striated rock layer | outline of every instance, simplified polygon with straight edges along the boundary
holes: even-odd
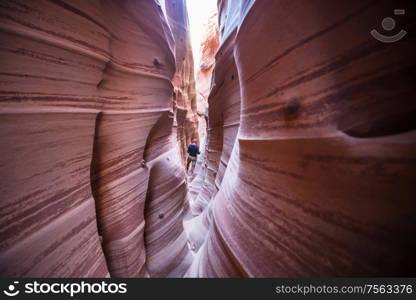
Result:
[[[166,13],[171,12],[156,1],[148,0],[138,1],[82,0],[60,1],[16,1],[1,1],[0,8],[0,63],[1,67],[0,150],[0,276],[63,277],[131,277],[154,275],[181,275],[189,263],[187,248],[181,225],[182,211],[186,209],[182,149],[176,146],[176,137],[173,122],[173,89],[179,81],[188,88],[181,91],[180,110],[192,120],[194,95],[192,78],[193,64],[187,41],[177,39],[176,26],[182,26],[182,31],[187,32],[186,12],[181,1],[176,2],[182,14],[179,20],[171,13],[168,24]],[[181,132],[181,140],[188,141],[195,130]],[[165,257],[162,264],[152,263],[159,254]],[[159,253],[160,248],[169,249],[169,256]],[[186,63],[178,62],[178,56],[187,56]],[[165,216],[159,220],[153,217],[160,214]]]
[[[197,100],[197,107],[199,124],[198,128],[199,132],[199,136],[201,140],[201,144],[203,143],[206,135],[208,104],[208,100],[211,84],[212,73],[215,66],[215,55],[218,49],[219,45],[218,13],[214,12],[209,18],[205,26],[205,31],[202,37],[202,41],[200,49],[200,62],[196,62],[197,71],[196,78]]]
[[[174,88],[173,107],[172,113],[165,113],[154,126],[148,137],[145,159],[151,165],[145,212],[146,228],[145,232],[146,264],[150,277],[182,277],[192,261],[192,257],[189,251],[182,221],[188,210],[187,191],[184,166],[187,146],[191,139],[198,137],[196,108],[195,87],[193,68],[193,60],[190,42],[186,4],[185,0],[179,1],[166,1],[165,10],[175,42],[176,72],[173,81]]]
[[[212,75],[215,64],[215,55],[219,45],[218,16],[215,11],[209,18],[205,26],[205,30],[200,48],[200,63],[196,62],[197,68],[196,82],[197,98],[198,128],[198,134],[200,138],[200,146],[201,154],[197,162],[193,175],[198,177],[193,179],[189,187],[190,196],[192,201],[199,192],[205,177],[206,158],[205,151],[208,115],[208,96],[210,91]],[[200,210],[203,207],[196,207],[200,205],[196,201],[195,204],[190,206],[194,209]]]
[[[188,18],[185,0],[173,1],[165,0],[165,9],[176,45],[175,51],[176,59],[176,72],[172,82],[174,86],[173,100],[173,107],[175,114],[175,126],[177,133],[177,140],[181,147],[181,153],[184,163],[187,157],[186,150],[192,139],[198,139],[198,126],[195,82],[193,56],[190,40]]]
[[[189,140],[198,137],[198,111],[185,1],[128,0],[122,1],[100,0],[15,1],[0,2],[0,179],[0,276],[9,277],[181,277],[416,276],[415,212],[416,148],[414,81],[416,70],[413,48],[415,25],[410,1],[350,1],[342,3],[328,0],[218,0],[219,50],[207,52],[208,71],[199,87],[209,104],[205,155],[197,167],[200,171],[192,184],[192,201],[188,202],[188,184],[183,165]],[[395,17],[398,25],[409,32],[397,43],[380,43],[369,34],[371,29],[381,30],[380,21],[400,6],[408,14]],[[187,234],[183,231],[182,220],[189,215],[188,208],[196,217],[186,222]],[[209,96],[205,92],[213,68]]]
[[[415,55],[411,46],[415,36],[408,35],[398,43],[386,44],[375,40],[368,32],[373,28],[381,29],[380,23],[384,16],[392,16],[394,9],[399,7],[411,12],[411,1],[350,1],[342,3],[327,0],[311,1],[268,0],[256,1],[232,1],[218,0],[221,44],[218,51],[209,101],[209,118],[207,152],[208,168],[203,187],[198,196],[207,206],[197,218],[190,239],[198,251],[186,276],[199,277],[393,276],[414,276],[416,272],[414,256],[416,249],[415,189],[416,173],[416,137],[414,118],[416,106],[412,81],[416,74]],[[415,29],[411,15],[397,17],[397,23],[409,32]]]

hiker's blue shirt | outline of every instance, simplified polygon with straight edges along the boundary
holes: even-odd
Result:
[[[199,147],[195,144],[190,144],[188,147],[188,151],[187,151],[191,156],[196,157],[198,153],[199,154],[200,154],[199,149]]]

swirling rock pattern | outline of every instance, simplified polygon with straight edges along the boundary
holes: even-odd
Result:
[[[169,113],[162,116],[149,135],[145,155],[148,167],[150,171],[145,210],[145,219],[146,223],[145,232],[146,264],[150,277],[182,277],[190,265],[192,258],[187,245],[187,241],[183,227],[182,220],[188,209],[187,196],[187,190],[184,167],[181,162],[180,150],[175,137],[172,133],[173,115]]]
[[[205,180],[206,169],[207,165],[205,147],[206,149],[206,143],[208,111],[208,98],[210,91],[212,75],[215,64],[215,55],[218,49],[219,45],[218,16],[216,12],[209,17],[203,35],[200,50],[200,61],[197,70],[197,78],[196,82],[197,96],[198,120],[198,128],[200,140],[200,148],[201,152],[194,171],[191,177],[191,183],[189,187],[189,191],[191,198],[191,208],[199,212],[205,207],[205,204],[194,201],[202,186]],[[203,200],[200,196],[199,201]]]
[[[193,63],[189,50],[180,39],[176,39],[176,29],[171,25],[176,19],[175,15],[165,16],[168,11],[156,1],[79,1],[16,1],[1,1],[0,26],[1,50],[0,96],[2,103],[0,114],[1,155],[0,276],[105,277],[132,277],[166,273],[175,275],[175,266],[186,270],[186,239],[177,239],[181,234],[181,211],[188,207],[184,204],[184,176],[180,153],[185,150],[171,147],[171,141],[176,139],[172,119],[174,84],[181,79],[188,89],[181,92],[180,108],[185,118],[192,106],[192,82],[182,74],[191,74]],[[171,249],[171,255],[156,273],[151,261],[161,246]],[[166,225],[151,221],[154,208],[160,205],[166,216]],[[160,187],[160,167],[167,168],[174,175]],[[167,146],[171,163],[155,163]],[[177,62],[179,53],[188,57],[186,64]],[[187,130],[180,137],[185,141],[191,138]],[[183,31],[187,31],[187,24],[178,19]],[[161,191],[170,193],[170,197],[158,197]],[[183,4],[177,1],[180,11],[184,12]],[[181,73],[174,76],[179,65]],[[149,271],[145,268],[148,255]],[[145,235],[146,221],[150,225]],[[167,232],[172,225],[174,233]],[[161,235],[155,239],[154,231]],[[142,163],[143,158],[151,163]],[[145,207],[148,217],[145,221]]]
[[[173,104],[176,115],[176,121],[175,126],[177,133],[177,140],[180,145],[181,153],[184,163],[187,157],[186,150],[192,139],[198,139],[198,125],[195,82],[193,57],[189,33],[189,24],[185,0],[178,1],[164,1],[166,14],[172,31],[175,42],[176,71],[172,82],[174,86],[174,99]]]
[[[210,96],[208,143],[208,171],[204,188],[197,197],[205,197],[213,214],[204,240],[186,276],[195,277],[398,276],[416,275],[416,265],[414,261],[416,224],[415,215],[416,135],[413,116],[416,109],[412,79],[415,75],[415,57],[411,45],[415,39],[410,35],[396,44],[384,44],[372,38],[369,32],[397,7],[410,11],[410,1],[395,2],[383,1],[352,1],[341,3],[327,0],[313,1],[218,1],[221,43],[216,63],[214,84]],[[415,30],[410,16],[402,16],[399,24],[408,31]],[[227,131],[226,115],[235,122],[240,121],[238,132]],[[224,102],[231,111],[221,116]],[[234,80],[230,78],[234,65],[237,71]],[[240,115],[237,108],[239,100],[241,104]],[[231,158],[227,160],[232,147]]]
[[[215,66],[215,55],[218,49],[219,45],[218,13],[214,12],[209,18],[205,26],[205,32],[203,32],[202,41],[200,49],[200,62],[195,62],[197,69],[196,80],[197,98],[198,120],[198,127],[202,148],[204,144],[207,130],[207,124],[208,100],[211,84],[212,73]]]
[[[175,42],[176,71],[172,82],[174,87],[173,114],[164,114],[154,126],[147,140],[145,160],[149,162],[150,174],[146,200],[145,215],[146,226],[145,233],[146,263],[147,269],[151,277],[182,277],[188,268],[192,260],[182,222],[189,208],[187,197],[187,188],[183,164],[186,158],[186,148],[191,139],[198,137],[196,107],[195,86],[193,68],[193,60],[190,42],[186,5],[184,1],[166,1],[165,10]]]
[[[196,178],[202,185],[188,203],[187,179],[184,171],[185,147],[191,138],[197,138],[197,107],[185,1],[31,0],[0,1],[0,140],[0,275],[11,277],[181,277],[416,276],[415,211],[416,152],[415,111],[413,80],[415,76],[414,35],[409,34],[398,43],[384,44],[372,38],[369,32],[397,7],[413,12],[409,1],[358,1],[222,0],[218,0],[220,45],[216,55],[210,91],[205,159]],[[410,33],[416,30],[411,13],[400,17],[400,25]],[[181,223],[189,209],[196,217],[185,222],[186,234]]]

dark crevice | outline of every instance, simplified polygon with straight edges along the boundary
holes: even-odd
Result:
[[[104,81],[104,79],[102,79],[102,81],[101,79],[97,85],[97,89],[101,87]]]
[[[106,252],[104,245],[106,241],[104,239],[104,233],[102,221],[102,214],[99,203],[100,199],[100,196],[98,191],[101,184],[100,169],[100,163],[102,155],[101,150],[99,143],[99,136],[100,128],[102,121],[102,117],[103,115],[101,111],[96,117],[95,126],[94,139],[93,144],[92,157],[90,169],[90,177],[91,189],[94,201],[95,206],[96,218],[97,230],[100,238],[101,244],[102,249],[106,263],[108,271],[111,277],[113,277],[110,270],[108,258],[109,256]]]
[[[371,120],[371,123],[366,120],[361,123],[357,123],[348,127],[345,125],[341,125],[339,129],[348,135],[352,137],[365,138],[371,138],[387,136],[391,135],[395,135],[408,132],[416,129],[416,119],[415,117],[416,111],[410,111],[405,113],[400,114],[392,115],[379,119]]]

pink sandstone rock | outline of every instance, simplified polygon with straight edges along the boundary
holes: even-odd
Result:
[[[1,85],[0,94],[2,105],[0,113],[1,131],[1,164],[0,272],[1,276],[68,277],[133,277],[149,275],[145,264],[147,255],[153,256],[152,245],[146,252],[145,223],[145,205],[147,199],[152,210],[158,201],[157,190],[169,191],[172,197],[160,207],[168,217],[169,222],[181,223],[180,211],[184,209],[184,185],[178,189],[178,183],[185,180],[178,148],[172,149],[167,157],[173,160],[165,166],[177,175],[164,188],[158,189],[158,160],[164,153],[149,149],[171,149],[172,114],[173,77],[178,66],[182,66],[182,73],[191,73],[193,66],[191,54],[182,41],[176,39],[160,5],[155,1],[109,1],[3,1],[1,5],[0,27],[1,31]],[[187,77],[182,84],[190,89],[183,91],[180,106],[185,113],[192,107],[192,83]],[[178,54],[189,57],[186,64],[178,63]],[[159,237],[165,246],[174,241],[168,238]],[[155,138],[159,133],[166,134],[166,139],[159,141]],[[180,139],[190,140],[189,132],[183,132]],[[180,254],[186,244],[185,240],[178,247]],[[168,127],[153,128],[169,121]],[[175,53],[175,47],[185,49],[180,53]],[[142,164],[143,158],[152,164]],[[170,266],[170,259],[163,262]]]
[[[207,130],[208,108],[208,96],[210,91],[212,74],[215,64],[215,55],[219,45],[218,16],[215,11],[210,17],[205,25],[205,31],[203,35],[200,50],[200,62],[194,62],[197,66],[197,78],[196,82],[198,117],[198,132],[200,139],[200,144],[201,154],[199,158],[194,172],[190,178],[192,182],[189,186],[189,192],[194,205],[190,205],[192,209],[202,210],[206,205],[193,200],[198,193],[204,181],[206,171],[206,154],[205,149]]]
[[[124,1],[99,0],[27,1],[1,1],[0,8],[0,179],[0,276],[7,277],[263,277],[360,276],[416,276],[415,212],[416,148],[414,85],[415,59],[413,48],[415,25],[409,13],[396,20],[409,34],[398,43],[385,44],[373,39],[369,32],[398,7],[411,12],[410,1],[358,1],[218,0],[219,50],[210,26],[202,66],[208,73],[198,72],[198,90],[208,102],[206,146],[198,164],[194,180],[185,176],[186,146],[192,138],[198,138],[198,123],[206,117],[198,107],[185,1],[128,0]]]
[[[399,3],[363,1],[336,2],[332,1],[225,1],[219,1],[220,37],[221,45],[217,54],[213,84],[209,98],[208,170],[203,189],[198,196],[205,199],[213,213],[204,242],[197,253],[187,276],[196,277],[414,276],[416,271],[414,256],[416,245],[413,237],[416,233],[415,210],[416,139],[413,117],[416,108],[412,81],[415,76],[415,60],[411,45],[414,37],[409,36],[396,44],[384,44],[372,38],[368,31],[378,25],[387,13],[391,14],[396,5],[409,11],[409,2],[403,1]],[[400,25],[409,31],[415,28],[407,15],[400,20]]]

